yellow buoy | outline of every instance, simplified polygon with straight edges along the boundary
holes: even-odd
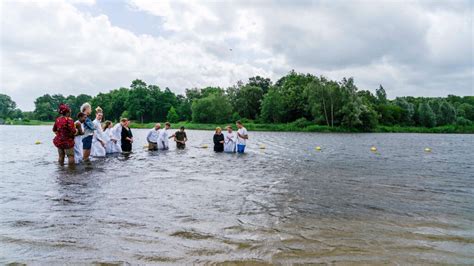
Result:
[[[374,146],[373,146],[369,149],[373,152],[377,151],[377,148]]]
[[[209,145],[205,144],[200,147],[202,148],[208,148],[208,146]]]
[[[424,151],[427,152],[431,152],[431,148],[425,148]]]
[[[318,145],[315,149],[318,151],[322,150],[321,149],[320,145],[319,147]]]
[[[265,145],[262,144],[258,147],[261,149],[265,149],[266,148]]]
[[[38,140],[34,143],[37,145],[41,144],[41,141]]]

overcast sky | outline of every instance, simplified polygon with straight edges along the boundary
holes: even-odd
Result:
[[[374,91],[380,83],[384,86],[390,98],[407,95],[418,96],[474,95],[473,40],[473,1],[304,1],[300,0],[256,1],[194,1],[109,0],[39,1],[1,0],[1,77],[0,92],[10,95],[22,110],[34,110],[34,98],[47,93],[77,94],[84,93],[93,95],[123,86],[127,87],[136,78],[183,93],[185,88],[209,86],[228,86],[256,75],[270,77],[273,81],[292,70],[338,79],[353,76],[359,88]]]

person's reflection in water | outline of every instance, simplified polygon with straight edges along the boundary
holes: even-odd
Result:
[[[47,224],[45,228],[47,237],[44,241],[54,245],[63,245],[66,243],[73,248],[84,249],[96,249],[94,235],[99,234],[100,227],[94,226],[93,221],[97,219],[98,209],[104,209],[100,207],[101,192],[101,180],[103,180],[104,171],[97,167],[92,172],[83,167],[79,166],[74,169],[58,169],[56,181],[48,195],[50,206],[48,211],[49,217],[46,221]]]

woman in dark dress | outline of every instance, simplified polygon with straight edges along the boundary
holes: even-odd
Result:
[[[214,151],[217,152],[223,152],[224,150],[224,136],[220,127],[217,127],[213,138],[214,146]]]
[[[123,122],[121,134],[121,144],[122,152],[127,152],[127,153],[132,151],[133,136],[130,128],[129,127],[130,121],[127,119],[122,119]]]

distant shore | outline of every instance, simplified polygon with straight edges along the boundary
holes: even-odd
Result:
[[[267,124],[261,123],[244,123],[246,128],[251,131],[262,131],[285,132],[314,132],[337,133],[370,133],[342,127],[332,127],[312,124],[310,125],[301,125],[297,123]],[[474,134],[474,125],[468,126],[449,125],[445,126],[442,126],[430,128],[420,127],[398,126],[377,126],[375,130],[371,133],[449,133]],[[213,130],[217,127],[225,128],[228,124],[209,124],[186,122],[179,122],[177,123],[172,123],[172,128],[176,129],[183,126],[187,129],[204,130]],[[28,125],[32,126],[45,125],[53,125],[55,122],[49,121],[29,120],[31,121],[9,121],[8,125]],[[131,123],[131,128],[152,128],[155,123],[136,123]]]

